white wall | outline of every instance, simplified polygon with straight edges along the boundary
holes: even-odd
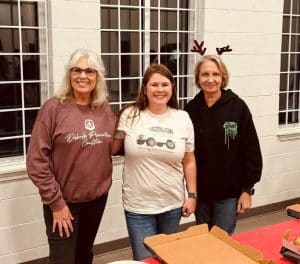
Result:
[[[262,180],[256,187],[256,194],[254,198],[254,205],[259,206],[294,198],[300,196],[300,140],[280,141],[277,136],[278,130],[278,102],[281,38],[282,8],[283,0],[229,0],[225,1],[217,0],[206,0],[200,6],[198,20],[198,40],[204,40],[209,53],[215,53],[215,47],[221,47],[229,44],[233,49],[232,53],[224,55],[224,59],[228,66],[231,76],[229,88],[238,93],[248,104],[253,114],[260,139],[264,160],[264,170]],[[0,264],[7,264],[17,263],[47,256],[48,250],[42,215],[42,209],[39,196],[36,189],[26,177],[25,173],[17,175],[22,179],[0,181]],[[61,81],[64,65],[72,51],[79,47],[87,47],[96,51],[100,52],[100,34],[98,30],[100,26],[100,13],[98,0],[81,1],[77,0],[50,0],[49,5],[49,24],[50,44],[49,48],[50,58],[51,85],[56,89]],[[100,243],[126,237],[127,235],[121,202],[121,179],[122,163],[116,159],[114,163],[113,183],[108,203],[100,229],[95,242]]]
[[[280,131],[278,124],[280,55],[281,47],[282,18],[283,0],[250,0],[246,1],[234,0],[223,1],[217,0],[208,0],[203,4],[204,12],[204,31],[197,34],[204,40],[209,53],[216,53],[215,48],[225,46],[229,44],[233,51],[222,56],[229,69],[230,75],[229,88],[239,94],[247,103],[252,113],[259,136],[263,155],[264,165],[262,180],[256,186],[256,194],[254,198],[254,206],[259,206],[290,199],[300,197],[300,138],[284,141],[280,141],[277,135]]]

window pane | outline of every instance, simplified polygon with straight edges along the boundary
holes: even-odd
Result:
[[[101,9],[101,28],[104,29],[117,29],[118,27],[118,13],[116,8],[108,8],[104,7],[102,8]]]
[[[298,123],[299,121],[299,112],[297,111],[291,111],[293,112],[288,112],[288,124]]]
[[[12,56],[11,55],[7,56],[1,56],[0,54],[0,80],[7,81],[16,81],[20,80],[20,58],[18,55]]]
[[[107,80],[107,85],[109,92],[109,101],[112,102],[118,102],[119,100],[119,80]]]
[[[177,34],[175,33],[160,33],[160,41],[161,45],[160,50],[162,52],[170,52],[175,48],[173,47],[178,45],[176,45],[177,41]]]
[[[101,0],[101,4],[106,4],[117,5],[118,1],[119,0]]]
[[[22,30],[22,44],[23,52],[28,52],[35,53],[39,52],[39,31],[34,29],[26,29]]]
[[[133,101],[136,99],[138,91],[139,85],[139,80],[137,79],[132,79],[128,80],[124,79],[121,81],[122,91],[122,102],[129,101]]]
[[[120,4],[123,5],[138,6],[139,4],[139,0],[120,0]]]
[[[300,1],[298,0],[293,0],[293,4],[292,13],[298,15],[300,14]]]
[[[18,15],[17,2],[13,3],[10,1],[6,1],[6,3],[2,1],[2,3],[0,3],[0,24],[3,25],[8,25],[17,26],[18,24]]]
[[[291,92],[289,93],[288,104],[288,108],[291,109],[298,109],[299,107],[299,92]]]
[[[118,56],[116,55],[102,55],[102,59],[104,63],[105,68],[107,69],[106,72],[106,77],[109,78],[119,77],[119,67]]]
[[[287,72],[288,64],[288,54],[282,54],[281,57],[281,71],[285,72],[286,70]]]
[[[289,49],[289,36],[287,35],[282,35],[282,44],[281,51],[283,52],[287,52]]]
[[[0,121],[1,119],[0,126],[0,137],[4,137],[21,135],[22,133],[22,112],[20,111],[13,111],[11,112],[0,112]]]
[[[19,108],[22,106],[21,93],[21,88],[20,84],[0,84],[0,109],[4,109]]]
[[[290,71],[300,71],[300,53],[298,54],[290,54]]]
[[[25,107],[37,107],[41,105],[42,104],[41,99],[41,84],[39,83],[25,83],[24,86],[24,99]]]
[[[23,74],[24,80],[38,80],[40,76],[40,56],[34,55],[29,55],[31,56],[25,55],[27,56],[23,56]]]
[[[279,96],[279,110],[287,110],[287,104],[286,97],[286,93],[280,93]]]
[[[103,31],[101,34],[101,48],[102,52],[107,53],[105,52],[117,53],[118,51],[118,42],[119,44],[118,36],[118,32],[107,32]]]
[[[188,22],[189,20],[188,11],[180,11],[179,14],[179,30],[188,30]]]
[[[158,52],[158,33],[150,33],[150,51],[153,52]]]
[[[290,23],[290,16],[284,16],[283,19],[283,26],[282,33],[289,33]]]
[[[21,139],[11,139],[9,140],[0,140],[0,157],[2,158],[6,157],[19,155],[23,154],[23,140]]]
[[[287,74],[285,73],[281,73],[280,76],[280,91],[286,91],[287,89]]]
[[[187,97],[187,88],[186,90],[187,84],[187,79],[189,78],[185,77],[182,77],[178,78],[177,84],[176,86],[178,90],[178,96],[181,97]]]
[[[175,0],[160,0],[160,6],[163,7],[173,8],[177,8],[177,1]]]
[[[181,8],[189,8],[189,1],[187,0],[181,0],[179,1],[180,7]]]
[[[163,30],[176,30],[177,24],[177,12],[175,11],[165,11],[165,10],[160,12],[160,29]]]
[[[139,75],[139,56],[137,55],[122,55],[121,58],[121,76],[124,77],[138,77]]]
[[[290,90],[295,90],[293,91],[300,90],[299,81],[300,83],[300,73],[291,73],[289,79]]]
[[[290,11],[291,4],[291,0],[284,0],[284,13],[289,14],[290,14],[291,10]]]
[[[157,7],[158,5],[158,0],[151,0],[150,3],[152,7]]]
[[[280,125],[285,124],[286,124],[286,113],[279,113],[279,123]]]
[[[292,17],[292,32],[295,33],[300,33],[300,18],[299,16],[295,17],[296,16]],[[300,16],[300,13],[299,14]]]
[[[133,9],[121,8],[120,12],[121,28],[122,29],[138,29],[139,27],[139,10],[137,9]]]
[[[139,37],[139,33],[135,32],[121,32],[121,52],[124,53],[138,53],[139,51],[139,42],[140,44]]]
[[[32,2],[26,3],[22,2],[24,3],[21,3],[22,24],[22,26],[38,26],[37,15],[36,17],[37,11],[37,3]],[[25,14],[27,15],[24,15]]]
[[[157,30],[158,28],[158,11],[156,10],[151,10],[150,13],[150,29],[153,30]]]
[[[0,28],[0,52],[19,52],[20,47],[19,46],[19,34],[17,29],[12,29]]]
[[[188,55],[182,54],[179,57],[179,75],[187,75],[188,73],[188,63],[187,65],[188,59]]]
[[[38,110],[26,110],[25,113],[25,131],[27,135],[31,134],[32,129],[38,113]]]
[[[300,52],[300,36],[298,35],[291,35],[291,52]]]

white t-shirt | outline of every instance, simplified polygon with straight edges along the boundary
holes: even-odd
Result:
[[[156,115],[148,110],[141,111],[139,116],[132,119],[134,107],[128,107],[121,115],[115,138],[124,139],[125,157],[125,162],[123,172],[123,205],[125,210],[133,213],[150,214],[156,214],[168,211],[183,206],[185,196],[184,179],[182,160],[185,153],[194,151],[194,133],[193,126],[188,114],[185,111],[168,108],[167,112],[161,115]]]

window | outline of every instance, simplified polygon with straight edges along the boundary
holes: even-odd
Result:
[[[149,1],[127,0],[113,1],[101,0],[101,23],[100,27],[101,41],[101,53],[107,72],[106,76],[110,94],[110,100],[113,110],[116,111],[126,103],[134,101],[137,95],[143,73],[148,66],[152,63],[161,63],[166,65],[173,73],[175,78],[180,105],[182,108],[189,97],[188,87],[193,87],[193,78],[189,74],[193,72],[192,68],[194,64],[195,55],[190,52],[195,35],[194,23],[195,7],[191,6],[196,1],[180,0],[153,0]]]
[[[282,40],[281,57],[280,83],[279,102],[279,124],[284,126],[299,125],[300,107],[299,108],[300,90],[300,0],[284,0],[283,15]]]
[[[38,110],[41,105],[48,97],[47,54],[47,40],[46,7],[46,0],[40,1],[0,0],[0,121],[0,173],[11,166],[16,170],[19,166],[24,168],[26,150],[29,140],[30,135]]]

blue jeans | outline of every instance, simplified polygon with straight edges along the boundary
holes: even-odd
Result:
[[[215,225],[221,228],[226,231],[230,235],[232,235],[236,226],[237,216],[237,206],[238,198],[230,198],[225,200],[215,201],[198,201],[196,210],[195,215],[197,224],[202,224],[207,223],[210,228]]]
[[[177,232],[181,216],[182,207],[162,213],[153,215],[143,214],[138,214],[125,211],[126,221],[133,254],[133,260],[142,260],[153,256],[145,247],[143,242],[146,237],[161,233],[169,234]]]

